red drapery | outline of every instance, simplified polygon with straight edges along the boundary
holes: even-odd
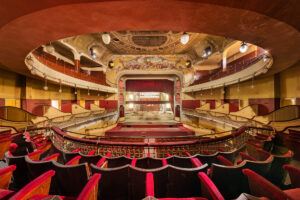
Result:
[[[174,83],[173,81],[165,80],[127,80],[126,83],[126,91],[133,92],[161,92],[173,94],[174,92]]]

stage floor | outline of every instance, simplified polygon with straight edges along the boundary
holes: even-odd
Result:
[[[138,111],[140,112],[136,112],[126,113],[125,118],[124,124],[132,124],[130,125],[137,124],[154,124],[156,125],[161,124],[166,125],[170,124],[174,124],[179,123],[174,120],[174,116],[172,112],[168,112],[152,111]]]
[[[191,136],[195,135],[195,132],[189,129],[185,128],[182,124],[183,123],[162,124],[135,124],[119,123],[116,127],[112,129],[105,132],[106,137],[107,136],[119,136],[123,137],[138,136],[150,137],[169,136],[173,137],[176,136]]]

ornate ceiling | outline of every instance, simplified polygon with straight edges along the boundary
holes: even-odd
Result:
[[[128,55],[132,56],[149,55],[158,55],[162,56],[177,55],[184,55],[193,61],[199,61],[202,57],[203,52],[206,47],[211,47],[213,53],[218,51],[222,51],[229,43],[233,41],[232,39],[200,33],[194,33],[188,32],[190,38],[187,44],[183,45],[180,41],[183,32],[173,31],[114,31],[109,33],[111,37],[111,42],[107,45],[102,42],[102,33],[96,33],[71,37],[63,40],[80,51],[90,55],[90,49],[92,47],[97,57],[95,60],[101,60],[105,63],[113,57],[124,56]]]

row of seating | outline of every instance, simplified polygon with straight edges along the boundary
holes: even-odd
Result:
[[[251,169],[253,173],[257,172],[258,176],[267,177],[264,173],[269,174],[270,169],[274,162],[276,156],[254,145],[261,144],[261,147],[265,147],[265,143],[269,142],[269,136],[266,137],[257,135],[249,139],[246,145],[247,155],[244,148],[231,152],[224,152],[226,149],[219,148],[217,153],[209,155],[192,155],[186,152],[187,157],[180,157],[168,155],[163,159],[156,159],[149,157],[139,159],[124,157],[112,158],[110,153],[105,156],[94,155],[96,151],[92,151],[85,155],[81,154],[79,148],[70,153],[64,152],[58,152],[54,145],[48,151],[38,150],[36,148],[34,153],[20,156],[27,167],[28,179],[24,186],[42,174],[54,169],[55,174],[52,179],[49,189],[51,195],[59,195],[72,197],[76,197],[85,186],[91,174],[101,174],[98,197],[100,199],[141,199],[147,196],[155,197],[159,199],[168,198],[205,197],[209,199],[225,199],[235,198],[243,192],[253,192],[249,186],[244,171]],[[209,156],[215,160],[210,163],[211,168],[208,170],[210,165],[199,156]],[[8,163],[15,158],[14,153],[6,152]],[[47,194],[42,194],[34,197],[41,199],[48,198]],[[66,192],[75,189],[74,182],[80,183],[76,190],[69,193]],[[46,139],[36,139],[41,137],[37,136],[32,140],[42,141]],[[22,165],[16,164],[16,168],[25,169]],[[176,165],[183,165],[185,168],[173,166],[172,163]],[[292,157],[292,151],[284,157]],[[244,161],[238,162],[238,157],[242,157]],[[232,184],[223,184],[229,179]],[[182,183],[189,183],[186,189]],[[61,157],[62,163],[55,162]],[[253,147],[258,155],[253,155]],[[210,185],[207,189],[202,189],[206,185]],[[83,175],[84,180],[76,174]],[[119,184],[118,190],[113,190]],[[207,170],[209,176],[204,175]],[[230,188],[236,187],[236,191]],[[218,167],[225,170],[218,170]],[[282,167],[282,163],[277,164]],[[14,189],[20,191],[23,189]],[[270,143],[272,146],[272,138]],[[257,141],[252,139],[262,140]],[[94,159],[92,162],[90,158]]]

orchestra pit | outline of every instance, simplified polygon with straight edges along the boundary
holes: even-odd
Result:
[[[231,0],[224,1],[208,0],[59,0],[34,0],[18,1],[2,0],[0,6],[0,200],[70,200],[241,200],[300,200],[300,7],[300,0],[253,0],[249,1]]]

